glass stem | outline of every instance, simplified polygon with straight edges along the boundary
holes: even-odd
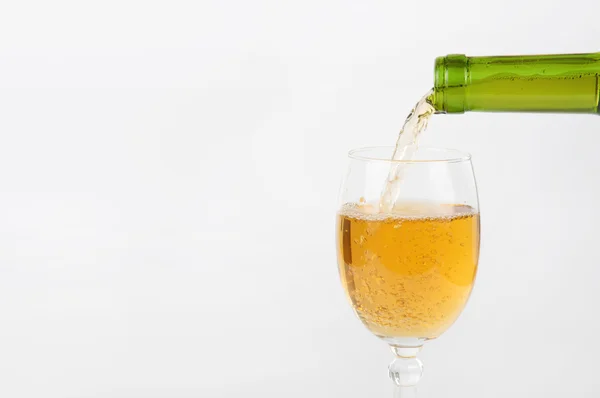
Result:
[[[395,354],[395,358],[390,364],[388,368],[389,372],[389,376],[396,386],[394,393],[394,398],[416,398],[417,394],[416,387],[423,373],[423,364],[417,357],[418,352],[421,350],[422,346],[414,347],[408,347],[391,345],[392,352]]]
[[[397,386],[394,389],[394,393],[393,397],[396,398],[417,398],[417,390],[416,386],[407,387],[403,387]]]

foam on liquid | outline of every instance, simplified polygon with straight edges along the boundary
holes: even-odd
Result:
[[[383,221],[429,219],[446,219],[451,220],[457,218],[468,216],[472,216],[478,214],[476,210],[470,206],[465,205],[436,203],[402,201],[395,204],[391,210],[387,212],[382,212],[377,203],[347,203],[343,205],[339,211],[339,215],[361,220],[370,221]]]

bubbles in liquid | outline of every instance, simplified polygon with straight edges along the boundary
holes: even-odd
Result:
[[[453,323],[468,299],[474,280],[477,268],[479,237],[479,224],[477,211],[469,206],[439,203],[399,202],[388,213],[372,212],[377,203],[348,203],[340,208],[338,236],[340,272],[344,286],[358,316],[371,331],[381,337],[406,337],[435,338]]]

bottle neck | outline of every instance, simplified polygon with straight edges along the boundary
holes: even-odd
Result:
[[[586,54],[529,56],[473,57],[462,55],[450,55],[435,59],[434,92],[431,100],[437,112],[444,113],[461,113],[468,111],[544,112],[589,113],[598,113],[599,97],[600,53]]]

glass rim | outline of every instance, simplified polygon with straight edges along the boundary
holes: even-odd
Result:
[[[434,163],[448,163],[469,162],[471,159],[471,154],[463,151],[450,148],[435,147],[429,146],[418,146],[418,150],[425,150],[440,153],[445,153],[449,155],[438,158],[426,159],[415,159],[393,160],[388,157],[375,156],[366,154],[361,154],[361,152],[370,152],[385,149],[389,149],[391,154],[396,147],[390,146],[371,146],[352,149],[348,153],[348,157],[352,159],[371,162],[402,163],[406,164],[411,163],[423,164]]]

